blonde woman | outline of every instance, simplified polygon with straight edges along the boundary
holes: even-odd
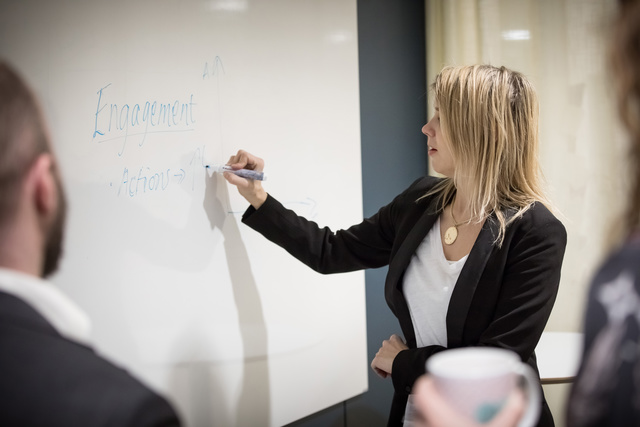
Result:
[[[566,230],[549,210],[549,204],[542,191],[537,155],[538,141],[538,107],[534,89],[523,75],[502,67],[470,66],[444,68],[433,83],[435,115],[421,130],[427,136],[432,167],[445,178],[422,177],[373,216],[347,229],[334,232],[307,220],[286,209],[262,188],[261,183],[225,173],[225,177],[251,203],[242,221],[318,272],[331,273],[389,266],[385,287],[385,299],[399,321],[404,340],[395,334],[384,342],[370,365],[381,377],[392,379],[395,392],[388,425],[403,426],[406,410],[413,410],[409,396],[416,379],[425,372],[425,362],[434,354],[452,348],[472,346],[495,346],[512,350],[537,371],[534,350],[551,312],[557,292],[566,241]],[[263,170],[264,160],[242,150],[228,160],[230,167]],[[554,421],[544,401],[539,426],[552,426]]]

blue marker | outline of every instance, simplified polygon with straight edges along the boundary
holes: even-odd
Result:
[[[215,172],[221,173],[228,172],[232,173],[238,176],[248,179],[263,181],[267,179],[266,173],[253,170],[245,169],[234,170],[234,169],[227,165],[208,165],[205,167],[211,169]]]

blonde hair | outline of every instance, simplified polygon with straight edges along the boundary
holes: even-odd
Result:
[[[436,102],[439,106],[440,122],[443,135],[449,143],[456,167],[453,178],[446,178],[428,194],[440,194],[440,211],[454,200],[457,186],[463,185],[471,191],[471,214],[479,223],[495,212],[499,225],[499,232],[494,243],[502,244],[507,226],[522,215],[536,202],[541,202],[550,209],[552,208],[542,189],[542,178],[538,162],[538,102],[534,88],[524,75],[506,68],[487,65],[476,65],[459,67],[446,67],[437,75],[431,87]],[[505,215],[505,209],[513,210],[513,215]]]

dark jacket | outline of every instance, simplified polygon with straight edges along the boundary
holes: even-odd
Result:
[[[179,422],[175,412],[166,401],[123,370],[100,357],[90,348],[65,338],[58,333],[49,322],[24,301],[10,294],[0,292],[0,426],[34,426],[80,426],[105,427],[179,426]]]
[[[640,234],[629,239],[622,247],[612,253],[596,273],[590,287],[584,325],[584,345],[581,365],[570,394],[567,412],[567,427],[621,426],[640,426]]]
[[[472,346],[493,346],[513,350],[537,372],[536,360],[534,351],[551,312],[557,293],[566,242],[566,229],[542,204],[536,203],[507,228],[502,247],[495,245],[498,227],[495,215],[488,218],[480,232],[456,283],[448,308],[447,319],[448,348]],[[438,217],[437,195],[420,199],[439,179],[427,177],[418,180],[373,216],[347,229],[334,232],[327,228],[322,228],[286,209],[270,196],[258,211],[250,207],[242,218],[244,222],[318,272],[335,273],[389,265],[385,286],[385,299],[398,320],[409,349],[400,352],[393,362],[392,379],[395,391],[388,425],[401,425],[408,396],[416,379],[425,372],[425,363],[430,356],[447,349],[437,345],[417,348],[412,320],[402,291],[403,277],[412,257]],[[553,425],[553,418],[544,400],[540,426]]]

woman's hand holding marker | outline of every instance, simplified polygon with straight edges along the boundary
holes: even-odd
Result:
[[[239,192],[255,209],[259,209],[265,201],[267,197],[267,193],[263,188],[260,180],[253,180],[244,178],[236,175],[230,172],[224,172],[223,176],[229,183],[236,186]],[[243,150],[239,150],[236,154],[230,157],[227,165],[235,170],[242,169],[246,169],[258,171],[263,171],[264,167],[264,160]]]

